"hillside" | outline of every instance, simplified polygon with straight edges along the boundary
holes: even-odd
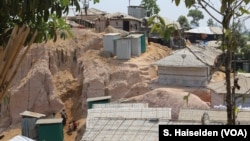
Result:
[[[147,44],[146,52],[137,57],[133,57],[128,60],[119,60],[114,57],[109,56],[103,52],[102,33],[95,33],[87,29],[71,29],[75,37],[64,40],[60,39],[55,43],[51,41],[46,43],[38,44],[34,44],[21,67],[9,92],[11,95],[9,106],[6,110],[6,114],[1,119],[2,134],[5,135],[4,140],[7,140],[16,135],[21,134],[20,123],[21,118],[19,114],[25,110],[29,110],[47,115],[48,117],[55,111],[56,117],[60,117],[59,113],[64,108],[68,115],[68,122],[75,118],[79,124],[79,129],[71,135],[65,134],[65,141],[78,141],[83,134],[84,130],[85,119],[87,115],[86,103],[86,99],[92,97],[108,95],[112,95],[112,102],[148,102],[150,107],[169,107],[173,108],[173,118],[177,118],[178,114],[178,109],[182,107],[197,108],[209,108],[208,102],[209,96],[209,92],[205,90],[178,88],[173,88],[159,85],[157,82],[157,67],[151,64],[168,55],[173,51],[167,47],[155,43]],[[187,105],[183,98],[186,94],[191,94],[191,99]],[[220,73],[215,73],[218,74],[214,80],[224,79]],[[67,127],[64,128],[66,133]]]

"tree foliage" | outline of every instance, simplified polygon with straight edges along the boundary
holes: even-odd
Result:
[[[160,16],[158,15],[153,15],[155,16],[151,16],[148,20],[149,25],[152,25],[151,32],[155,32],[157,33],[163,38],[167,41],[169,40],[174,31],[178,28],[177,25],[173,24],[166,24],[165,20]]]
[[[178,17],[177,22],[179,22],[182,28],[189,28],[190,27],[188,19],[186,18],[187,17],[182,15]]]
[[[212,18],[209,18],[207,22],[207,26],[214,26],[215,25]]]
[[[144,6],[149,14],[149,16],[156,15],[160,12],[160,9],[156,2],[158,1],[156,0],[142,0],[141,3],[142,6]]]
[[[0,103],[6,95],[8,88],[25,56],[33,43],[38,43],[52,39],[56,41],[58,37],[62,38],[66,38],[68,36],[72,36],[69,26],[66,23],[62,16],[68,14],[70,6],[76,6],[76,11],[80,11],[79,0],[2,0],[0,3],[0,68]],[[24,46],[25,48],[22,54],[19,54]],[[99,0],[94,0],[94,3],[99,2]]]
[[[223,0],[217,1],[215,2],[220,2],[220,7],[218,8],[214,7],[214,5],[212,1],[202,0],[184,0],[185,4],[187,8],[191,8],[192,6],[199,7],[206,11],[217,23],[221,24],[223,29],[222,42],[221,48],[225,51],[225,64],[226,86],[226,90],[227,94],[226,95],[227,117],[227,123],[233,126],[236,122],[236,114],[235,112],[237,108],[236,106],[235,95],[235,89],[239,87],[236,86],[238,85],[236,79],[235,80],[233,85],[231,85],[232,60],[232,55],[236,50],[238,46],[238,42],[236,36],[238,36],[235,24],[244,14],[250,14],[248,10],[249,6],[249,0]],[[180,4],[180,0],[172,0],[177,6]],[[214,16],[214,12],[218,14],[223,18],[219,19]]]
[[[11,32],[15,25],[19,25],[20,26],[25,25],[31,29],[31,31],[28,36],[25,42],[25,46],[29,41],[37,29],[38,31],[38,35],[34,42],[39,42],[46,41],[50,39],[57,40],[57,28],[61,32],[61,36],[64,37],[67,35],[64,31],[64,29],[68,30],[68,28],[61,18],[63,14],[67,14],[69,11],[69,6],[73,5],[76,6],[76,10],[81,10],[79,5],[78,0],[23,0],[2,0],[0,6],[0,45],[6,46],[6,44],[10,36]]]
[[[199,10],[197,9],[193,9],[189,10],[187,17],[188,15],[188,17],[192,17],[192,19],[190,23],[193,25],[198,26],[199,26],[199,20],[203,19],[204,17],[203,13]]]

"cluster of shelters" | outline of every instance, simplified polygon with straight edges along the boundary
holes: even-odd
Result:
[[[147,103],[101,103],[93,105],[92,109],[88,109],[88,113],[86,125],[86,130],[81,140],[80,141],[106,140],[141,140],[150,141],[159,139],[159,125],[225,125],[227,122],[227,114],[226,110],[216,109],[208,109],[204,110],[200,109],[180,109],[179,114],[178,120],[171,120],[171,108],[154,108],[148,107]],[[249,118],[250,114],[250,111],[240,111],[237,117],[238,123],[243,124],[249,124],[250,122]],[[208,117],[204,117],[205,113]]]
[[[192,43],[196,43],[200,44],[205,41],[205,42],[208,41],[218,40],[223,33],[223,32],[222,28],[218,27],[210,26],[207,26],[203,27],[199,27],[184,31],[185,37]]]
[[[101,33],[99,32],[104,32],[107,27],[111,26],[117,29],[129,32],[138,33],[138,32],[149,35],[149,40],[153,42],[157,42],[163,44],[164,41],[162,39],[158,34],[154,33],[148,34],[149,33],[151,26],[146,26],[147,24],[148,16],[147,12],[145,8],[141,6],[134,6],[130,5],[129,7],[128,5],[128,13],[117,12],[113,13],[108,13],[104,11],[98,9],[92,8],[88,8],[87,11],[87,15],[82,13],[86,13],[85,12],[81,12],[73,16],[67,16],[67,20],[73,21],[84,26],[85,27],[94,28],[96,32]],[[180,28],[180,24],[177,22],[166,17],[161,17],[165,20],[166,25],[173,24]]]
[[[120,33],[108,33],[103,35],[103,51],[111,54],[111,56],[116,56],[117,59],[129,59],[134,56],[139,56],[146,51],[146,47],[145,34],[130,34],[123,37]]]
[[[250,107],[250,96],[249,98],[250,90],[250,74],[248,73],[239,73],[237,76],[238,80],[238,84],[240,87],[240,89],[236,89],[235,91],[236,105],[238,107]],[[222,81],[209,83],[207,87],[210,89],[211,89],[211,105],[213,106],[222,105],[226,105],[226,100],[225,102],[227,91],[226,93],[226,89],[225,80]],[[231,84],[234,84],[234,80],[235,79],[231,78]]]
[[[21,123],[21,135],[18,135],[9,140],[12,141],[38,141],[36,140],[43,141],[64,141],[64,134],[63,129],[62,118],[46,117],[46,115],[34,112],[29,111],[25,111],[19,114],[22,116]]]
[[[219,105],[227,105],[225,100],[227,92],[226,91],[226,84],[225,80],[220,81],[215,83],[212,79],[214,72],[219,70],[219,66],[222,64],[223,58],[223,52],[218,48],[219,44],[217,44],[213,41],[208,41],[206,46],[202,46],[199,44],[192,44],[182,49],[174,51],[170,55],[163,58],[154,63],[158,68],[158,83],[169,86],[189,87],[198,88],[196,89],[202,88],[206,88],[210,90],[210,95],[211,99],[209,101],[212,107]],[[240,89],[236,89],[235,92],[237,98],[236,101],[236,105],[244,107],[250,107],[250,100],[249,96],[250,92],[250,77],[248,73],[238,73],[235,77],[239,79],[238,84],[240,85]],[[231,83],[233,86],[233,79],[232,77]]]
[[[67,16],[68,21],[69,20],[74,21],[86,27],[94,28],[96,32],[103,32],[109,25],[115,28],[130,32],[140,31],[141,29],[142,19],[147,16],[146,15],[146,11],[144,7],[138,6],[129,6],[128,9],[128,14],[120,12],[110,13],[108,13],[104,11],[98,9],[92,8],[87,9],[87,14],[81,14],[86,12],[81,12],[77,14],[74,16]]]
[[[204,112],[208,113],[212,124],[226,124],[226,113],[225,109],[221,110],[216,109],[210,110],[204,110],[184,109],[180,110],[179,117],[179,121],[172,121],[169,115],[160,112],[170,113],[171,109],[165,108],[149,108],[146,104],[138,105],[114,105],[101,105],[104,107],[93,106],[94,108],[88,110],[88,115],[86,131],[81,141],[103,139],[107,138],[111,140],[126,139],[144,140],[148,139],[151,140],[158,139],[158,126],[160,123],[169,124],[200,124],[200,118]],[[154,63],[158,68],[158,82],[164,85],[199,88],[201,87],[211,89],[211,106],[215,107],[218,105],[226,105],[225,100],[226,90],[225,81],[217,82],[212,81],[213,72],[217,70],[220,63],[220,58],[223,57],[223,52],[219,49],[220,43],[218,40],[223,33],[222,29],[218,27],[200,27],[184,31],[183,37],[191,42],[191,44],[175,51],[170,55]],[[129,6],[128,14],[118,12],[111,14],[102,11],[92,10],[96,12],[95,17],[91,17],[93,26],[97,32],[103,32],[109,26],[129,32],[127,36],[123,36],[119,33],[112,33],[104,34],[103,39],[103,50],[110,53],[118,59],[129,59],[133,56],[137,56],[146,51],[145,34],[151,27],[145,27],[143,23],[147,14],[144,8],[139,6]],[[236,96],[240,98],[236,102],[237,106],[250,107],[250,100],[249,96],[250,90],[250,77],[245,74],[237,75],[241,89],[236,90]],[[249,124],[249,111],[241,111],[238,115],[238,119],[240,123]],[[149,35],[150,40],[158,43],[165,44],[163,40],[155,33]],[[179,24],[169,19],[164,18],[166,24]],[[81,16],[81,20],[89,19]],[[130,34],[140,32],[143,34]]]

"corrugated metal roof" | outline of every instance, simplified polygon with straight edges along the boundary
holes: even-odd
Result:
[[[60,118],[53,118],[49,119],[38,119],[36,123],[37,124],[51,124],[58,123],[62,123],[62,120],[64,119]]]
[[[156,141],[160,138],[158,137],[159,133],[159,125],[201,125],[201,122],[189,121],[174,121],[158,119],[128,119],[106,118],[100,118],[95,122],[95,126],[90,127],[92,128],[87,127],[85,132],[81,140],[79,141],[95,141],[99,140],[116,141]],[[209,125],[222,125],[222,123],[212,123]]]
[[[195,121],[201,121],[201,118],[204,112],[208,113],[210,121],[213,122],[220,122],[227,123],[227,111],[223,109],[211,109],[207,110],[195,109],[180,109],[179,114],[178,120]],[[242,123],[250,124],[250,118],[249,120],[250,115],[250,111],[240,111],[237,116],[237,121],[240,121]]]
[[[215,59],[223,52],[220,50],[210,46],[202,47],[191,45],[192,46],[188,46],[188,48],[181,49],[174,52],[170,55],[154,63],[155,64],[159,66],[165,66],[184,67],[204,67],[210,65],[208,66],[213,66],[215,62]]]
[[[218,27],[210,27],[210,29],[213,33],[221,35],[222,33],[223,35],[223,31],[222,28]]]
[[[204,34],[212,35],[215,34],[222,34],[222,29],[218,27],[198,27],[196,28],[195,28],[185,31],[185,33],[189,33]]]
[[[137,21],[142,22],[142,20],[129,15],[125,13],[120,12],[116,12],[114,13],[106,14],[105,17],[111,19],[120,19],[133,20]]]
[[[101,96],[103,97],[99,97],[87,98],[87,102],[95,101],[102,100],[111,99],[111,96]]]
[[[121,33],[107,33],[103,34],[103,36],[110,36],[121,35]]]
[[[148,108],[148,103],[106,103],[104,104],[93,104],[93,108],[92,106],[93,109],[98,108],[127,108],[125,107],[130,108],[128,107],[133,108]]]
[[[159,136],[159,125],[201,125],[201,121],[182,120],[180,121],[171,121],[171,108],[156,108],[140,107],[146,104],[136,104],[136,107],[133,106],[133,103],[127,103],[120,106],[110,104],[105,104],[105,106],[100,106],[101,108],[88,109],[88,114],[87,119],[86,130],[81,140],[80,141],[95,141],[99,140],[116,141],[142,141],[140,140],[147,141],[155,141],[159,139],[158,134]],[[210,122],[211,125],[222,125],[222,123],[218,122]],[[114,108],[113,106],[118,106]]]
[[[174,52],[170,55],[154,63],[155,64],[159,66],[166,66],[183,67],[206,67],[206,65],[196,58],[189,50],[190,49],[185,48],[184,49],[178,50]]]
[[[190,46],[189,47],[190,51],[200,60],[204,63],[208,65],[213,66],[217,57],[223,53],[222,50],[219,49],[213,46],[210,46],[208,42],[208,45],[203,47],[201,46],[194,45]]]
[[[46,115],[34,112],[29,111],[25,111],[19,114],[22,116],[32,117],[39,118],[47,116]]]
[[[102,140],[117,141],[121,140],[128,141],[128,140],[133,141],[152,141],[158,139],[158,121],[155,122],[147,119],[124,119],[108,118],[110,119],[104,118],[96,120],[95,125],[90,128],[88,127],[87,126],[86,131],[80,141],[87,141]]]
[[[120,107],[121,108],[115,107],[117,108],[104,108],[88,109],[88,113],[86,125],[88,126],[86,127],[92,127],[98,118],[120,118],[129,119],[133,118],[148,119],[153,119],[157,118],[162,119],[171,119],[171,108],[147,108],[123,107],[124,108]]]
[[[143,103],[139,104],[139,103],[135,104],[131,103],[122,103],[121,106],[117,106],[117,104],[105,104],[105,106],[101,106],[98,108],[88,109],[88,113],[86,125],[86,131],[83,136],[81,141],[105,140],[141,140],[150,141],[158,139],[158,124],[159,120],[168,121],[171,117],[171,108],[149,108]]]
[[[144,35],[142,34],[131,34],[128,36],[131,36],[133,38],[139,38]]]
[[[239,78],[238,83],[240,85],[240,89],[236,89],[235,92],[237,94],[250,94],[250,77],[247,75],[245,75],[241,73],[236,76]],[[213,90],[214,91],[219,94],[225,94],[227,93],[226,88],[226,82],[224,79],[223,81],[215,82],[210,82],[207,86],[208,88]],[[234,84],[233,81],[233,77],[231,80],[231,84],[233,85]],[[245,92],[249,91],[248,92],[248,93]]]
[[[95,16],[100,15],[107,14],[107,12],[94,8],[88,8],[87,10],[87,14],[88,16],[92,16],[95,15],[93,16],[97,15]],[[85,14],[85,10],[82,10],[82,14],[86,15]],[[76,15],[78,16],[82,15],[81,14],[81,12]]]

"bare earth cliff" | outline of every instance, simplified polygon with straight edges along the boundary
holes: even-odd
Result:
[[[72,141],[79,140],[83,134],[84,130],[84,121],[86,117],[86,98],[99,96],[112,95],[112,102],[147,102],[152,107],[169,107],[173,108],[172,114],[174,119],[178,117],[178,109],[182,107],[197,108],[209,108],[207,101],[209,99],[206,94],[209,93],[205,90],[197,92],[191,89],[171,88],[164,86],[160,86],[157,82],[157,66],[154,66],[152,63],[168,55],[172,50],[165,46],[153,43],[147,45],[146,52],[139,57],[134,57],[129,60],[119,60],[115,57],[111,57],[103,52],[103,44],[102,39],[103,33],[96,33],[86,29],[71,29],[75,37],[64,40],[59,40],[55,43],[51,41],[46,43],[38,44],[34,44],[32,48],[26,57],[18,72],[9,92],[9,98],[4,106],[2,106],[1,117],[1,132],[5,135],[4,140],[7,140],[16,135],[21,134],[20,127],[21,112],[27,110],[44,114],[49,116],[55,111],[57,118],[61,109],[65,108],[70,120],[74,118],[80,123],[80,127],[78,131],[69,136],[65,134],[65,141]],[[191,94],[188,104],[182,97]]]

